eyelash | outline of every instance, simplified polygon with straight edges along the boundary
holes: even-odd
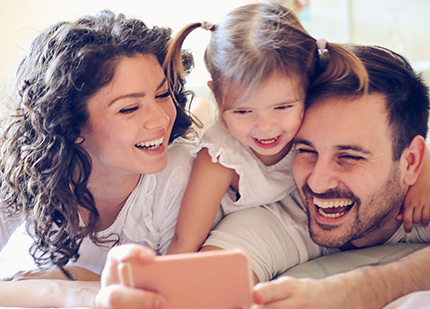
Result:
[[[129,108],[123,109],[122,108],[119,112],[123,114],[129,114],[137,110],[138,109],[140,108],[136,106],[136,107]]]
[[[167,98],[171,96],[171,95],[170,91],[168,91],[160,95],[156,96],[157,100],[159,98]]]
[[[274,109],[280,110],[284,110],[292,107],[292,105],[282,105],[284,106],[279,106]]]
[[[348,155],[340,155],[339,158],[349,160],[360,161],[364,159],[364,158],[360,156]],[[316,154],[316,152],[312,150],[308,149],[297,148],[297,153],[302,154]]]
[[[250,111],[248,110],[236,110],[232,113],[240,115],[244,115]]]
[[[347,159],[349,159],[357,161],[359,161],[363,159],[363,157],[350,155],[343,155],[339,157]]]
[[[135,107],[123,109],[122,108],[119,112],[123,114],[129,114],[139,109],[138,105],[137,107],[136,105]],[[156,99],[161,99],[170,97],[171,95],[170,91],[168,91],[160,95],[156,96]]]

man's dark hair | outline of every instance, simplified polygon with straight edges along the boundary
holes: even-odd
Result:
[[[428,128],[429,106],[429,91],[420,74],[416,74],[407,60],[402,56],[388,49],[378,46],[349,45],[348,49],[358,56],[365,66],[369,76],[368,94],[381,94],[385,96],[389,122],[392,129],[393,143],[393,160],[399,160],[404,150],[408,147],[415,136],[420,135],[426,138]],[[348,78],[316,85],[309,89],[306,101],[306,108],[322,99],[333,97],[339,98],[358,98],[366,93],[360,87],[359,81],[355,75],[348,76]]]

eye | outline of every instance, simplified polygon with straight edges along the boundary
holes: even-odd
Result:
[[[234,109],[233,114],[238,115],[243,115],[250,114],[251,112],[251,110],[235,110]]]
[[[164,93],[156,96],[156,99],[160,99],[167,98],[171,97],[171,95],[170,91],[167,91]]]
[[[311,149],[305,148],[296,147],[297,154],[316,154],[317,152]]]
[[[119,113],[124,114],[130,114],[139,109],[139,107],[137,106],[134,107],[121,109],[119,112]]]
[[[304,160],[304,162],[316,162],[317,158],[318,159],[318,152],[310,148],[296,147],[296,160]]]
[[[339,157],[340,159],[354,162],[360,161],[364,159],[364,158],[360,156],[350,155],[340,155]]]
[[[283,105],[275,107],[275,110],[279,110],[283,111],[281,110],[286,110],[292,107],[292,105]]]

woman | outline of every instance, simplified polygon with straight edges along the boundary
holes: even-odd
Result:
[[[80,279],[97,279],[104,265],[108,249],[117,244],[140,243],[164,255],[171,240],[181,199],[193,161],[188,154],[192,143],[180,137],[186,133],[193,121],[184,109],[187,99],[183,77],[171,85],[166,79],[162,67],[171,33],[170,28],[149,28],[141,21],[105,11],[96,16],[88,16],[73,22],[61,22],[49,28],[36,38],[18,68],[13,110],[7,121],[1,140],[1,194],[4,222],[0,231],[0,242],[3,247],[17,226],[24,220],[27,232],[34,240],[30,252],[36,265],[56,268],[35,277]],[[184,65],[188,70],[192,64],[191,55],[183,54]],[[13,246],[13,238],[4,251]],[[76,266],[91,270],[94,275]]]

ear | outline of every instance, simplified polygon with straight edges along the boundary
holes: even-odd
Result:
[[[219,102],[215,95],[213,91],[213,83],[211,80],[207,82],[208,87],[209,87],[214,95],[217,105],[219,109],[219,110],[223,110],[221,102]]]
[[[412,141],[409,146],[402,155],[402,157],[405,161],[406,165],[405,175],[403,180],[406,185],[412,185],[416,182],[419,175],[426,170],[430,170],[430,157],[428,149],[427,151],[425,140],[422,136],[418,135]]]

